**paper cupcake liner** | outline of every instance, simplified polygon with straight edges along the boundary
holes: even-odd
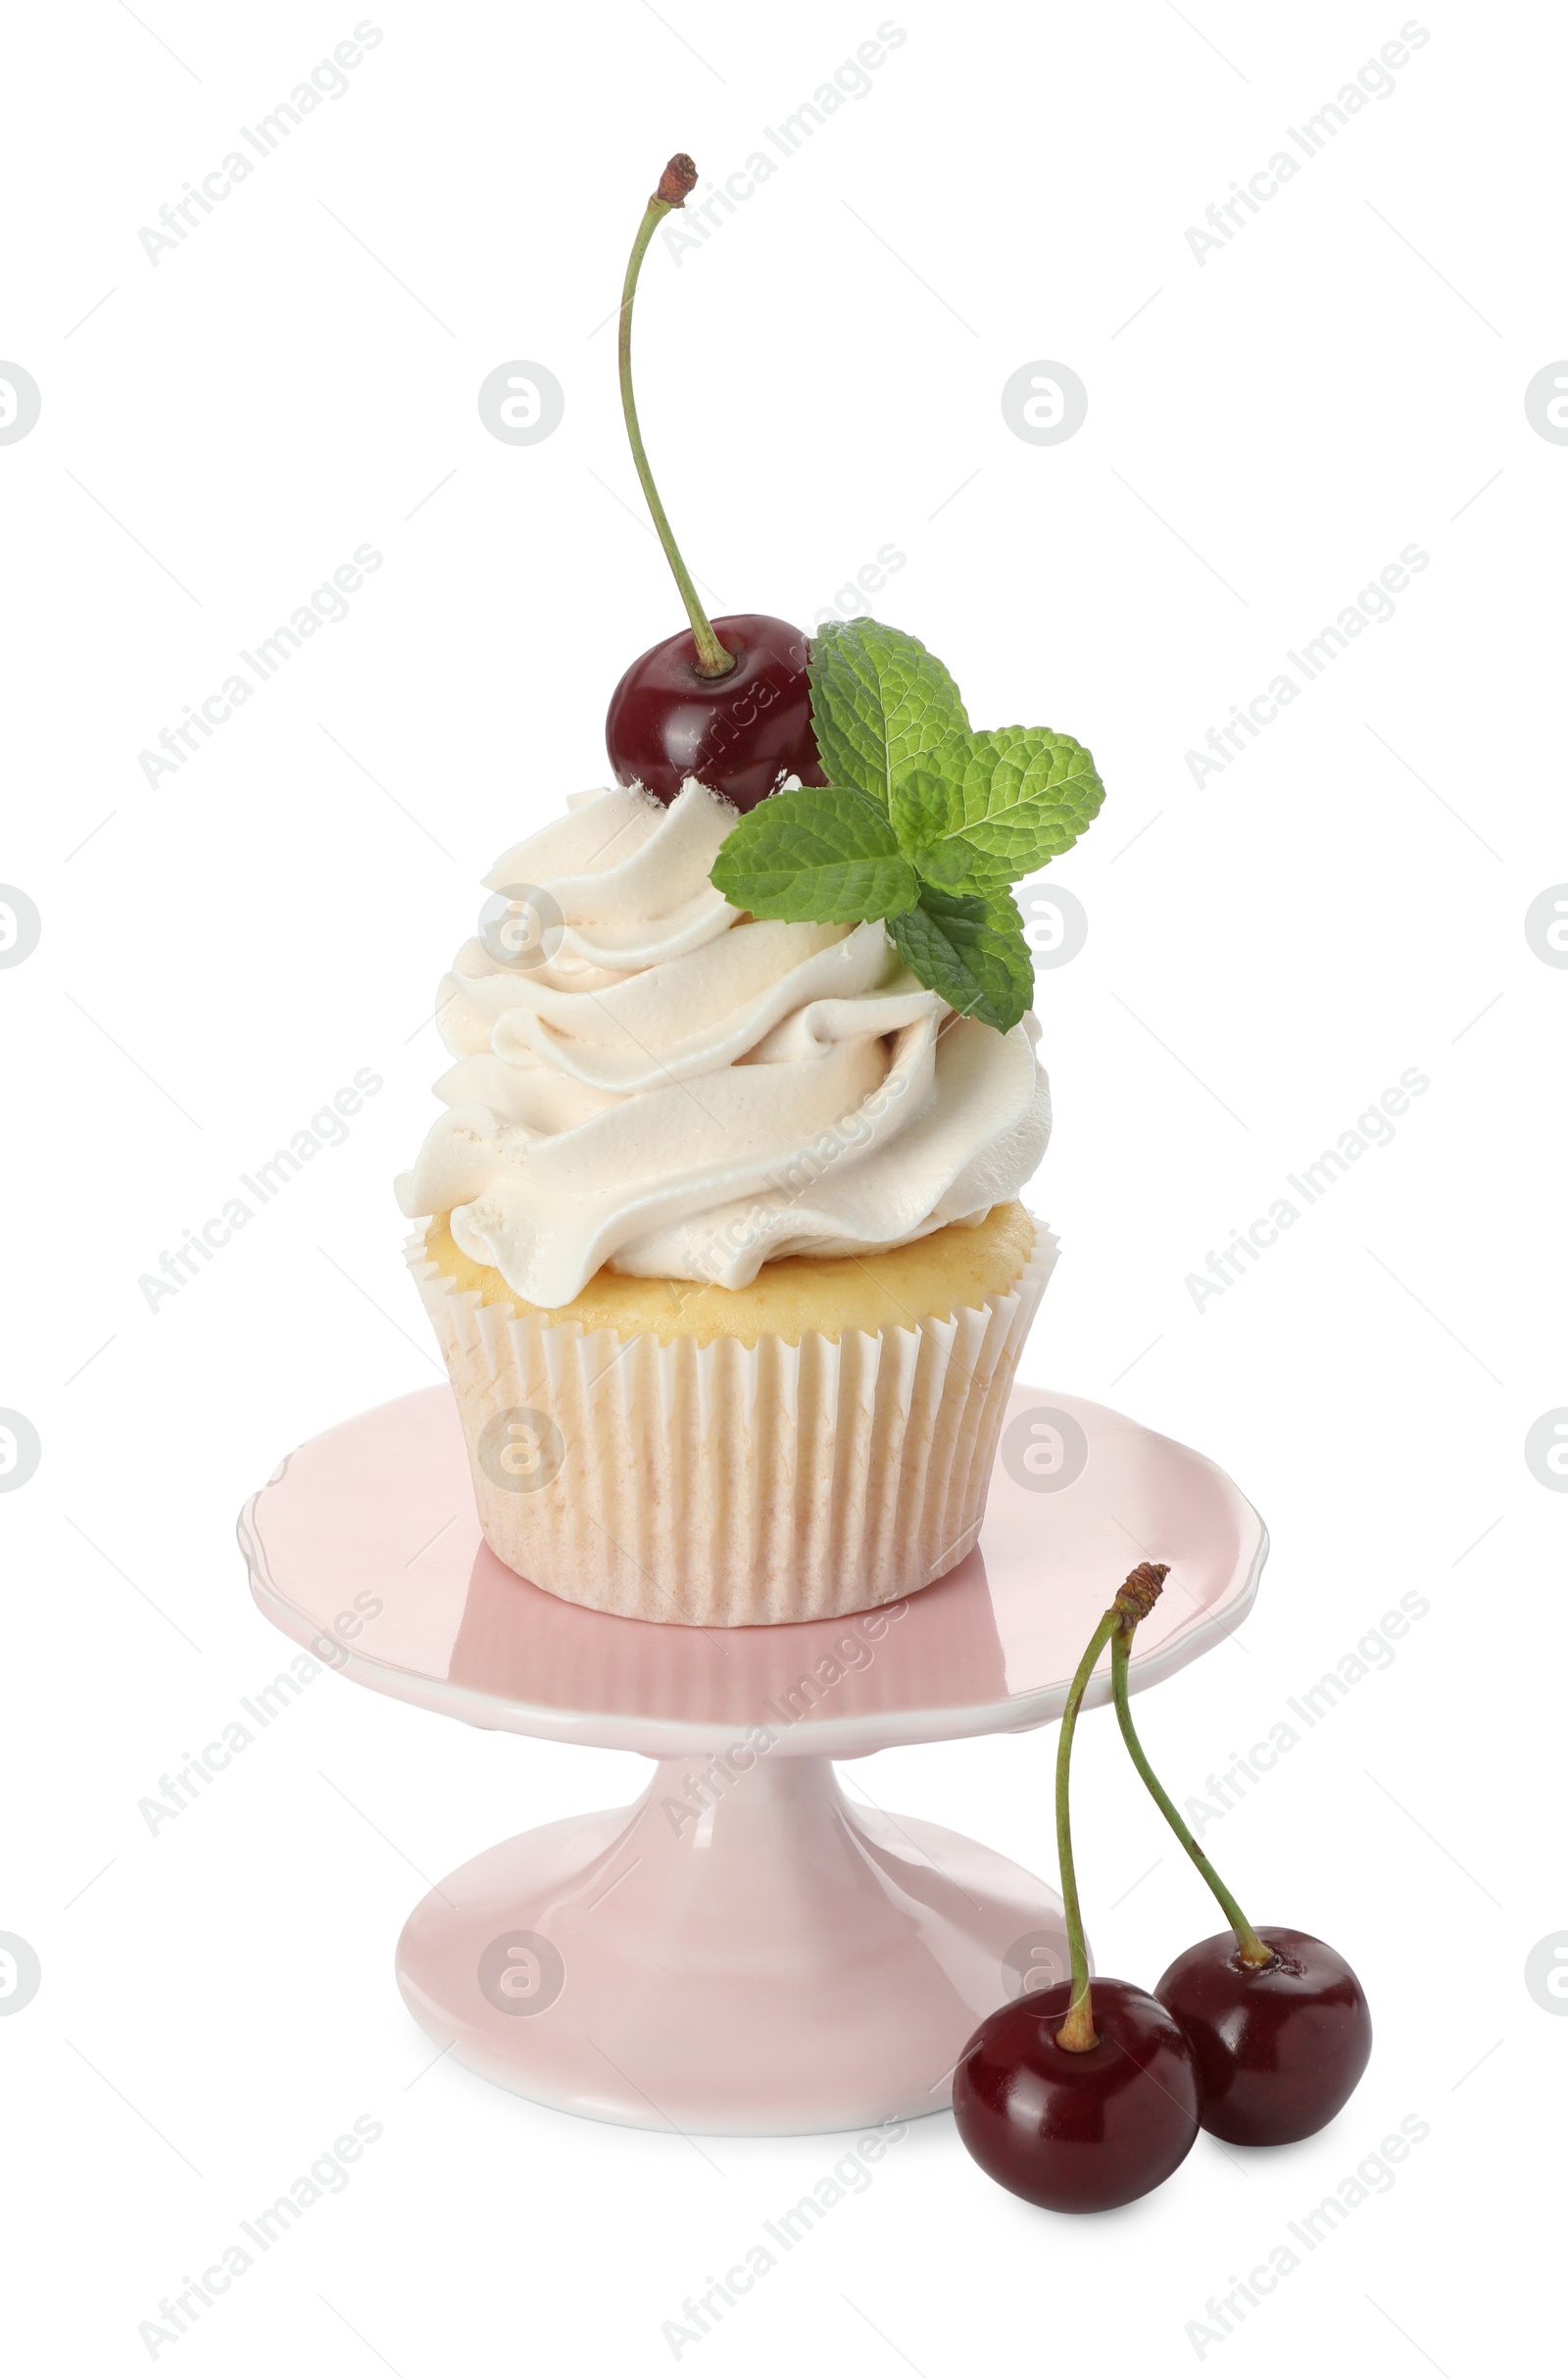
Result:
[[[1054,1237],[1037,1223],[1033,1255],[1010,1289],[943,1318],[868,1333],[710,1343],[551,1324],[460,1287],[427,1257],[422,1234],[406,1251],[447,1363],[465,1428],[481,1528],[492,1551],[514,1570],[565,1601],[625,1616],[688,1625],[749,1625],[839,1616],[896,1600],[947,1574],[974,1546],[1014,1371],[1058,1249]]]

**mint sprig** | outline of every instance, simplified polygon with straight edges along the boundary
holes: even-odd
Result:
[[[1030,1007],[1034,968],[1010,887],[1070,848],[1099,812],[1104,792],[1089,752],[1065,734],[1018,726],[973,731],[952,675],[916,639],[869,619],[826,623],[811,642],[808,665],[814,736],[830,786],[775,794],[741,818],[719,850],[710,878],[731,905],[760,917],[834,923],[882,919],[909,972],[958,1012],[1007,1031]]]

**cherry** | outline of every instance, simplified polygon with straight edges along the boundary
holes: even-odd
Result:
[[[605,728],[611,765],[621,783],[637,782],[667,804],[690,773],[745,811],[753,808],[794,773],[806,784],[824,785],[810,719],[806,637],[786,622],[763,615],[740,614],[710,621],[675,541],[650,468],[638,421],[631,372],[631,315],[643,259],[659,221],[683,203],[699,177],[691,158],[679,153],[669,160],[645,212],[628,261],[620,309],[618,362],[622,408],[635,466],[650,513],[687,611],[691,627],[649,649],[624,672],[612,699]]]
[[[824,785],[811,722],[806,638],[783,620],[757,614],[722,616],[711,623],[720,644],[733,658],[734,667],[719,679],[702,674],[694,633],[685,629],[650,649],[628,668],[611,699],[605,733],[612,767],[620,783],[638,782],[663,802],[672,801],[689,774],[748,812],[793,774],[808,785]]]
[[[1242,2146],[1283,2145],[1308,2137],[1332,2120],[1352,2094],[1370,2056],[1372,2029],[1365,1993],[1342,1955],[1315,1937],[1278,1926],[1261,1933],[1250,1924],[1162,1789],[1137,1737],[1129,1707],[1128,1666],[1132,1634],[1157,1596],[1165,1572],[1161,1569],[1144,1606],[1119,1623],[1111,1638],[1113,1697],[1124,1742],[1149,1791],[1228,1917],[1233,1931],[1200,1941],[1171,1963],[1157,1986],[1157,1996],[1181,2025],[1195,2052],[1202,2092],[1200,2126],[1214,2136]]]
[[[954,2111],[958,2134],[972,2156],[991,2177],[1024,2201],[1060,2212],[1095,2212],[1127,2204],[1157,2186],[1183,2161],[1198,2135],[1199,2079],[1194,2050],[1183,2029],[1157,1998],[1124,1981],[1097,1977],[1092,1990],[1097,2044],[1085,2052],[1060,2046],[1060,2029],[1075,1989],[1069,1982],[1027,1995],[986,2017],[966,2046],[954,2076]]]
[[[1195,2052],[1201,2088],[1200,2125],[1215,2137],[1244,2146],[1277,2146],[1304,2139],[1328,2124],[1349,2099],[1368,2061],[1373,2034],[1367,2001],[1358,1979],[1345,1958],[1319,1939],[1288,1928],[1267,1927],[1257,1936],[1272,1954],[1262,1967],[1246,1963],[1234,1933],[1217,1934],[1191,1947],[1172,1962],[1156,1987],[1156,1998],[1168,2007]]]
[[[1072,1980],[1022,1998],[986,2017],[961,2054],[954,2078],[954,2110],[960,2139],[985,2171],[1020,2198],[1060,2212],[1093,2212],[1129,2203],[1164,2181],[1189,2153],[1198,2132],[1199,2080],[1195,2051],[1177,2021],[1157,2000],[1129,1982],[1101,1979],[1091,1987],[1071,1842],[1068,1774],[1078,1711],[1096,1662],[1112,1633],[1151,1607],[1166,1570],[1143,1563],[1130,1576],[1100,1622],[1072,1679],[1063,1709],[1055,1773],[1055,1819]]]

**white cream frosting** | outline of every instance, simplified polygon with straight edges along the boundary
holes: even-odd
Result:
[[[396,1194],[412,1218],[449,1212],[455,1242],[530,1303],[548,1309],[568,1303],[599,1268],[742,1287],[777,1257],[860,1255],[907,1244],[949,1223],[978,1223],[995,1203],[1016,1196],[1045,1154],[1052,1115],[1033,1015],[1006,1034],[956,1015],[905,968],[879,921],[851,927],[743,919],[710,882],[710,867],[737,814],[692,778],[667,810],[634,788],[577,795],[564,818],[505,853],[483,880],[494,893],[543,892],[534,912],[554,920],[533,965],[508,964],[477,938],[466,942],[437,992],[438,1024],[456,1062],[433,1087],[446,1106]]]

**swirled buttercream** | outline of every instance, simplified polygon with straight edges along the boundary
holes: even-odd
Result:
[[[440,1031],[456,1062],[433,1087],[445,1106],[396,1193],[410,1217],[450,1213],[453,1238],[474,1261],[497,1267],[518,1297],[547,1310],[568,1303],[599,1268],[743,1287],[766,1261],[793,1255],[839,1257],[903,1246],[950,1223],[973,1222],[1023,1187],[1046,1150],[1052,1115],[1033,1015],[1005,1034],[956,1014],[905,968],[880,922],[834,926],[744,918],[710,882],[710,866],[737,814],[692,778],[667,810],[633,788],[578,795],[564,817],[504,854],[483,881],[533,927],[515,956],[496,930],[466,942],[436,994]]]

